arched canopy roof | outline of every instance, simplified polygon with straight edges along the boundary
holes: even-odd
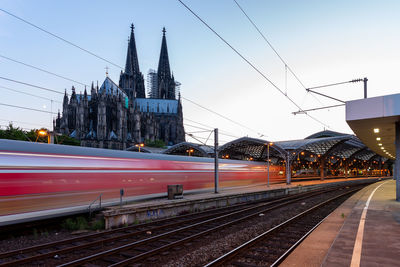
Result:
[[[204,157],[212,157],[214,152],[214,148],[209,146],[203,145],[187,142],[181,142],[169,148],[162,152],[163,154],[178,155],[189,155],[189,150],[193,149],[193,152],[191,152],[191,156]]]
[[[338,132],[328,130],[324,130],[313,134],[303,139],[325,138],[323,137],[334,137],[347,135],[349,134],[346,134]]]
[[[299,140],[285,141],[275,142],[280,146],[288,152],[290,156],[290,160],[297,157],[297,154],[303,151],[307,151],[310,153],[318,155],[324,155],[328,154],[334,150],[335,148],[344,143],[352,138],[352,135],[344,135],[340,136],[306,139]]]
[[[267,144],[271,142],[265,140],[247,137],[243,137],[227,143],[220,147],[219,148],[219,152],[220,156],[235,159],[251,159],[259,161],[265,161],[267,158]],[[277,158],[284,159],[286,156],[286,151],[278,145],[274,143],[275,144],[270,145],[270,158]]]
[[[349,158],[353,159],[368,160],[372,159],[376,154],[363,144],[356,136],[347,134],[342,134],[330,131],[322,131],[324,132],[317,133],[311,136],[320,136],[315,138],[307,138],[302,140],[286,141],[277,142],[277,144],[289,152],[290,160],[292,160],[297,157],[298,153],[305,151],[310,152],[308,153],[324,156],[332,156],[349,159]],[[329,137],[320,137],[325,136],[329,134],[333,135]]]
[[[132,146],[128,148],[127,147],[126,151],[137,152],[139,152],[139,148],[135,146]],[[145,147],[141,147],[140,150],[140,152],[147,153],[153,153],[150,150]]]

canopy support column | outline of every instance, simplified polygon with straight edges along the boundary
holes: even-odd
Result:
[[[325,157],[323,156],[321,156],[320,161],[320,179],[321,181],[324,180],[324,179],[325,175],[324,177],[325,162]]]
[[[287,185],[290,185],[291,183],[291,167],[290,158],[290,154],[288,153],[286,157],[286,181]]]

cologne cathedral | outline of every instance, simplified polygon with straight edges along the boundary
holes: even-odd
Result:
[[[182,108],[180,94],[176,97],[176,88],[179,83],[175,81],[170,69],[166,38],[164,27],[163,32],[160,56],[157,71],[152,73],[148,82],[150,86],[147,99],[146,97],[143,74],[140,72],[134,34],[134,26],[131,24],[131,33],[128,46],[125,70],[121,72],[118,86],[107,76],[101,86],[92,84],[89,95],[85,87],[84,94],[78,94],[73,86],[70,98],[65,91],[62,116],[59,112],[54,124],[55,132],[68,135],[81,141],[81,146],[117,149],[125,149],[135,144],[150,141],[161,140],[170,145],[185,141]]]

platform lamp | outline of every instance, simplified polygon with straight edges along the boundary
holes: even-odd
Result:
[[[137,147],[138,147],[138,152],[142,152],[140,150],[141,147],[144,147],[144,144],[142,143],[134,145]]]
[[[38,140],[39,136],[43,137],[47,136],[47,143],[50,144],[50,135],[48,131],[43,129],[39,130],[37,133],[37,137],[35,142],[39,141]]]
[[[270,142],[268,143],[267,144],[267,185],[269,188],[270,184],[269,186],[270,176],[269,172],[270,166],[270,146],[274,145],[272,144],[274,143]]]
[[[188,152],[188,156],[191,156],[191,153],[195,152],[194,151],[194,149],[192,148],[188,149],[185,151]]]

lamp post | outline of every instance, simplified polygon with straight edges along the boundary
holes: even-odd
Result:
[[[140,150],[141,147],[144,147],[144,144],[142,143],[134,145],[137,147],[138,147],[138,152],[142,152]]]
[[[191,149],[187,149],[186,152],[188,152],[188,156],[190,157],[192,155],[190,154],[194,152],[194,149],[190,148]]]
[[[274,145],[272,144],[274,143],[270,142],[267,145],[267,184],[268,188],[270,186],[269,184],[270,176],[269,172],[270,166],[270,146]]]
[[[37,137],[35,143],[36,141],[37,143],[39,136],[43,137],[47,136],[47,143],[50,144],[50,135],[48,131],[44,129],[42,129],[37,132]]]

